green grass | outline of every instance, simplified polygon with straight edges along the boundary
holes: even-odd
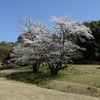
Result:
[[[7,77],[5,76],[10,75],[5,73],[0,73],[0,77]]]
[[[22,71],[20,72],[15,72],[8,75],[9,74],[5,75],[4,76],[5,76],[10,79],[11,79],[24,82],[27,83],[33,83],[38,85],[38,86],[50,89],[52,89],[65,92],[75,93],[80,94],[89,95],[97,97],[100,97],[100,65],[71,65],[71,66],[60,71],[59,72],[57,76],[54,76],[56,77],[50,75],[50,71],[47,69],[43,68],[42,67],[38,73],[33,73],[29,67],[16,68],[16,71]],[[4,75],[0,75],[2,76]]]
[[[7,78],[15,80],[20,81],[27,83],[31,83],[39,85],[42,84],[44,84],[44,82],[49,82],[47,81],[51,80],[55,78],[51,76],[48,70],[42,71],[44,72],[40,71],[36,73],[33,73],[33,72],[29,70],[30,71],[16,72],[12,73],[6,76]]]
[[[79,83],[91,86],[96,86],[94,87],[100,88],[100,66],[98,65],[74,65],[70,67],[69,68],[62,71],[61,70],[62,77],[59,77],[58,81],[59,80],[63,81],[72,82]]]

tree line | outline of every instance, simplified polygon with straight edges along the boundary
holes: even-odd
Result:
[[[46,27],[45,23],[41,22],[34,22],[30,19],[22,19],[20,20],[23,27],[21,27],[24,33],[18,37],[18,41],[12,44],[13,43],[8,43],[11,45],[7,46],[7,44],[5,49],[7,50],[2,50],[3,47],[1,46],[2,42],[0,45],[0,52],[7,52],[0,55],[4,54],[4,56],[0,56],[0,61],[4,63],[12,62],[12,64],[23,65],[28,64],[29,60],[30,62],[30,63],[33,67],[33,71],[38,71],[39,67],[40,64],[45,62],[50,70],[52,75],[53,75],[57,74],[59,70],[60,70],[65,66],[61,66],[64,64],[66,65],[68,63],[87,63],[100,62],[100,43],[99,39],[100,31],[100,20],[98,21],[85,22],[82,24],[78,22],[74,21],[71,21],[71,19],[67,17],[62,17],[56,18],[58,17],[52,17],[51,20],[51,22],[53,22],[55,26],[54,28],[50,29],[46,29]],[[9,49],[9,50],[7,49],[8,47]],[[7,62],[4,61],[8,60],[7,61]]]
[[[77,43],[81,46],[87,49],[85,50],[87,51],[82,51],[82,55],[83,55],[82,59],[78,60],[78,63],[91,63],[89,64],[94,63],[99,63],[100,61],[100,20],[96,21],[84,22],[83,24],[90,28],[90,29],[92,33],[91,33],[94,37],[94,39],[90,40],[86,39],[88,40],[85,42],[80,42],[78,39]]]

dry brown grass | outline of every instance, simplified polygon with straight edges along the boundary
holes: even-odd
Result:
[[[19,72],[23,70],[10,69],[5,69],[7,70],[0,70],[0,74],[1,73],[9,74],[15,72]]]
[[[100,97],[100,88],[98,88],[91,86],[81,84],[72,82],[61,81],[53,80],[51,81],[47,84],[46,83],[45,87],[48,88],[60,91],[65,92],[74,93],[88,95],[96,97]]]
[[[4,78],[0,78],[0,100],[100,100],[99,98],[92,97],[88,96],[75,94],[69,93],[65,93],[52,90],[45,89],[35,86],[37,85],[32,84],[28,84],[14,81],[8,80]]]

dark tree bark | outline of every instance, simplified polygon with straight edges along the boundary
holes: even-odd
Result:
[[[33,72],[38,72],[39,71],[39,67],[41,62],[39,61],[35,61],[37,62],[33,62],[32,69]]]
[[[62,68],[62,63],[60,62],[56,64],[50,63],[48,63],[49,68],[52,76],[54,76],[58,75],[59,70],[63,69]]]

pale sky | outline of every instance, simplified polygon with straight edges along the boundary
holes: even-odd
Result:
[[[72,20],[80,20],[81,22],[88,21],[96,20],[100,20],[100,0],[0,0],[0,27],[1,25],[0,32],[0,41],[14,42],[16,41],[18,36],[23,33],[18,31],[18,26],[20,26],[19,19],[22,18],[30,18],[34,21],[39,21],[46,22],[50,27],[49,20],[52,15],[53,16],[62,17],[67,15],[71,16]]]

